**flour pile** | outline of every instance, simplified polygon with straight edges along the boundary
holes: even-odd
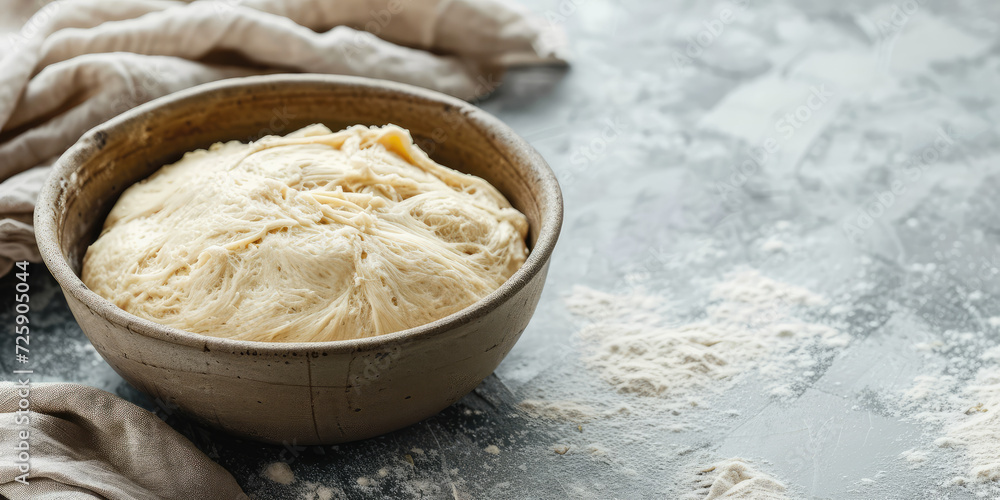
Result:
[[[461,310],[496,289],[524,263],[528,252],[525,242],[528,221],[487,181],[438,165],[414,144],[408,132],[396,126],[374,127],[355,126],[335,133],[321,125],[313,125],[284,137],[269,137],[248,145],[233,141],[186,154],[183,159],[126,190],[107,218],[103,232],[85,255],[82,279],[93,290],[132,314],[166,325],[206,335],[256,341],[327,341],[375,336],[425,324]]]
[[[746,461],[737,458],[722,461],[698,472],[695,478],[693,491],[684,498],[689,500],[700,499],[708,500],[717,499],[784,500],[788,498],[786,494],[787,489],[783,484],[772,477],[751,467]]]
[[[260,475],[276,483],[287,485],[295,482],[295,476],[288,463],[284,462],[274,462],[267,465]]]
[[[956,484],[983,483],[1000,479],[1000,364],[1000,346],[986,351],[982,356],[984,364],[972,379],[964,383],[949,375],[916,377],[913,386],[904,393],[905,398],[916,408],[923,410],[914,416],[918,419],[940,426],[944,435],[933,442],[937,447],[955,449],[964,457],[965,474],[954,478],[950,482]],[[928,452],[920,450],[909,450],[901,456],[912,463],[915,457],[919,457],[919,462],[928,461]]]
[[[677,326],[667,324],[665,300],[639,291],[621,295],[609,294],[578,286],[566,302],[571,312],[592,320],[578,333],[592,351],[584,360],[599,371],[602,378],[622,392],[668,399],[676,403],[675,408],[701,405],[700,396],[707,392],[724,389],[727,383],[749,369],[757,367],[766,378],[779,381],[770,388],[773,395],[783,396],[791,392],[786,384],[794,373],[811,375],[817,361],[807,348],[812,345],[839,347],[846,345],[848,337],[831,327],[802,320],[792,316],[796,310],[824,308],[827,300],[803,288],[769,279],[752,269],[730,274],[712,289],[705,319]]]

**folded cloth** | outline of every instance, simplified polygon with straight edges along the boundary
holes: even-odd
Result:
[[[34,241],[34,233],[32,223],[32,213],[39,189],[47,176],[49,168],[46,166],[33,168],[16,175],[0,184],[0,236],[0,276],[6,274],[12,267],[14,262],[26,260],[36,262],[41,259]]]
[[[46,4],[37,0],[7,0],[3,10],[11,16],[0,24],[0,62],[0,181],[10,182],[11,177],[30,168],[49,165],[87,130],[138,104],[195,85],[226,78],[280,72],[309,72],[365,76],[415,84],[466,99],[481,97],[496,88],[506,67],[527,64],[563,64],[564,39],[558,28],[510,2],[495,0],[202,0],[190,2],[178,0],[63,0]],[[15,196],[13,187],[0,188],[0,275],[7,273],[15,259],[38,260],[29,221],[24,219],[23,200],[32,206],[43,174],[20,179]],[[25,22],[17,32],[9,32],[18,21]]]
[[[32,384],[26,394],[15,383],[0,383],[0,495],[12,500],[29,499],[179,499],[209,498],[223,500],[248,498],[227,471],[203,454],[189,441],[151,413],[105,391],[74,384]],[[26,457],[30,465],[26,485],[16,479],[25,473],[18,467]],[[23,398],[27,401],[30,413],[16,413]],[[27,456],[19,458],[19,446],[25,449]],[[28,424],[18,419],[27,415]]]

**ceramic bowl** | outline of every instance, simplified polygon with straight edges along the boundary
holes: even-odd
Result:
[[[330,444],[371,437],[410,425],[437,413],[472,390],[495,369],[522,334],[538,302],[562,221],[562,200],[556,178],[537,152],[500,121],[468,103],[428,90],[385,81],[328,75],[274,75],[220,81],[167,96],[133,109],[89,131],[59,159],[38,200],[34,218],[38,245],[45,263],[61,287],[74,316],[99,353],[129,384],[202,422],[240,436],[273,443]],[[522,268],[494,292],[461,311],[425,325],[382,336],[353,340],[307,343],[269,343],[209,337],[161,325],[129,314],[87,288],[79,277],[84,253],[99,233],[108,212],[126,188],[188,152],[223,140],[252,140],[269,134],[285,134],[312,123],[322,123],[335,130],[355,124],[378,125],[392,123],[408,129],[420,145],[441,164],[485,178],[500,190],[530,222],[530,255]]]

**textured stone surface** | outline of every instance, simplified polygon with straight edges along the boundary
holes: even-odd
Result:
[[[101,387],[156,410],[234,473],[246,490],[262,498],[363,497],[374,495],[443,498],[674,498],[688,462],[714,463],[709,457],[744,456],[785,481],[800,496],[820,498],[971,498],[991,487],[940,486],[962,470],[961,454],[938,452],[917,470],[898,456],[910,448],[927,448],[938,435],[909,420],[896,402],[915,377],[945,366],[961,378],[975,371],[975,353],[1000,342],[987,318],[999,316],[997,198],[1000,194],[1000,145],[995,126],[1000,114],[994,91],[1000,87],[1000,51],[996,50],[1000,4],[979,0],[946,3],[794,2],[735,4],[567,0],[540,2],[551,21],[566,25],[575,51],[574,69],[555,85],[550,71],[516,73],[484,107],[512,126],[540,151],[560,177],[566,201],[566,221],[537,314],[507,359],[479,389],[440,414],[410,428],[364,442],[332,447],[269,446],[240,441],[190,424],[125,385],[96,354],[73,321],[54,282],[33,265],[33,312],[40,379],[77,381]],[[608,406],[638,402],[616,394],[586,370],[562,296],[576,283],[607,291],[640,286],[683,301],[695,316],[707,284],[741,265],[814,290],[840,306],[852,343],[795,387],[791,398],[772,400],[750,379],[713,403],[716,411],[732,410],[725,419],[706,418],[706,426],[667,433],[635,416],[617,416],[583,424],[531,421],[515,408],[523,398],[590,398]],[[953,338],[948,332],[970,332],[974,347],[924,353],[913,346]],[[733,173],[769,137],[780,147],[761,167],[742,175]],[[287,460],[297,480],[285,486],[259,476],[267,464]],[[954,141],[936,157],[906,171],[908,158],[933,148],[942,128]],[[11,324],[11,306],[0,309],[0,324]],[[0,293],[14,288],[10,277],[0,280]],[[732,21],[717,28],[728,4]],[[686,51],[700,36],[705,48]]]

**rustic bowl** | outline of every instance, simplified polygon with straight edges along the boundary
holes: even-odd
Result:
[[[432,91],[386,81],[327,75],[275,75],[221,81],[181,92],[141,105],[89,131],[58,160],[38,200],[34,219],[38,245],[45,263],[62,288],[73,314],[99,353],[123,378],[142,391],[207,424],[244,437],[273,443],[330,444],[372,437],[421,421],[457,401],[493,372],[526,327],[538,302],[562,221],[562,197],[554,175],[537,152],[500,121],[470,104]],[[312,123],[323,123],[335,130],[354,124],[380,125],[391,123],[407,128],[422,147],[442,164],[483,177],[497,187],[530,221],[529,256],[524,266],[494,292],[461,311],[426,325],[382,336],[353,340],[307,343],[269,343],[209,337],[161,325],[129,314],[87,288],[79,277],[83,255],[99,233],[107,214],[124,189],[189,151],[226,140],[252,140],[265,135],[287,133]]]

